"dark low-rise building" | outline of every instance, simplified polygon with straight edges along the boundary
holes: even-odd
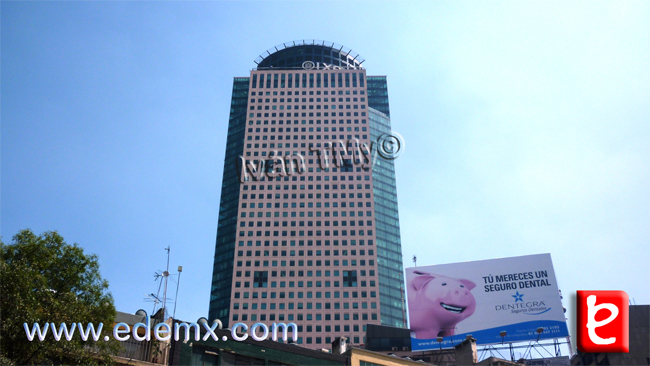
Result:
[[[241,342],[233,339],[231,330],[227,329],[213,331],[220,340],[216,341],[211,337],[204,341],[205,332],[202,328],[200,340],[195,342],[194,332],[190,331],[191,335],[189,341],[184,340],[185,329],[180,327],[181,331],[179,341],[172,341],[169,364],[174,365],[266,365],[271,366],[294,365],[345,365],[347,356],[338,354],[305,348],[295,344],[278,342],[270,340],[256,341],[249,337]],[[224,342],[223,337],[227,338]]]
[[[631,305],[629,308],[629,353],[586,353],[578,351],[576,355],[571,360],[571,365],[650,365],[650,305]]]

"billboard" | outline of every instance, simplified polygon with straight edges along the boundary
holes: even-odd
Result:
[[[461,342],[469,333],[477,340],[477,344],[487,344],[567,337],[568,331],[550,254],[534,255],[468,262],[406,268],[407,292],[412,351],[420,351],[450,347]],[[437,337],[442,337],[442,342],[438,342]]]

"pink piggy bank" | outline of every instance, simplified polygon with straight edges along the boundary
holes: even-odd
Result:
[[[419,339],[429,339],[454,335],[456,326],[460,322],[473,314],[476,308],[475,298],[470,291],[477,285],[466,279],[457,279],[444,276],[416,271],[408,274],[408,293],[409,313],[411,324],[411,329]]]

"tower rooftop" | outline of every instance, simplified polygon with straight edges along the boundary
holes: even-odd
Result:
[[[253,61],[257,64],[257,70],[273,68],[284,69],[297,69],[302,68],[303,62],[308,61],[316,63],[323,63],[344,68],[361,68],[361,64],[365,61],[359,54],[341,45],[331,42],[319,40],[300,40],[280,44],[267,50]]]

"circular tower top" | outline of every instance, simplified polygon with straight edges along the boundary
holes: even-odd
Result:
[[[365,60],[358,54],[349,49],[335,43],[317,40],[300,40],[281,44],[266,51],[253,61],[257,64],[257,70],[274,68],[281,69],[297,69],[303,67],[303,63],[307,61],[345,68],[362,68],[361,65]]]

